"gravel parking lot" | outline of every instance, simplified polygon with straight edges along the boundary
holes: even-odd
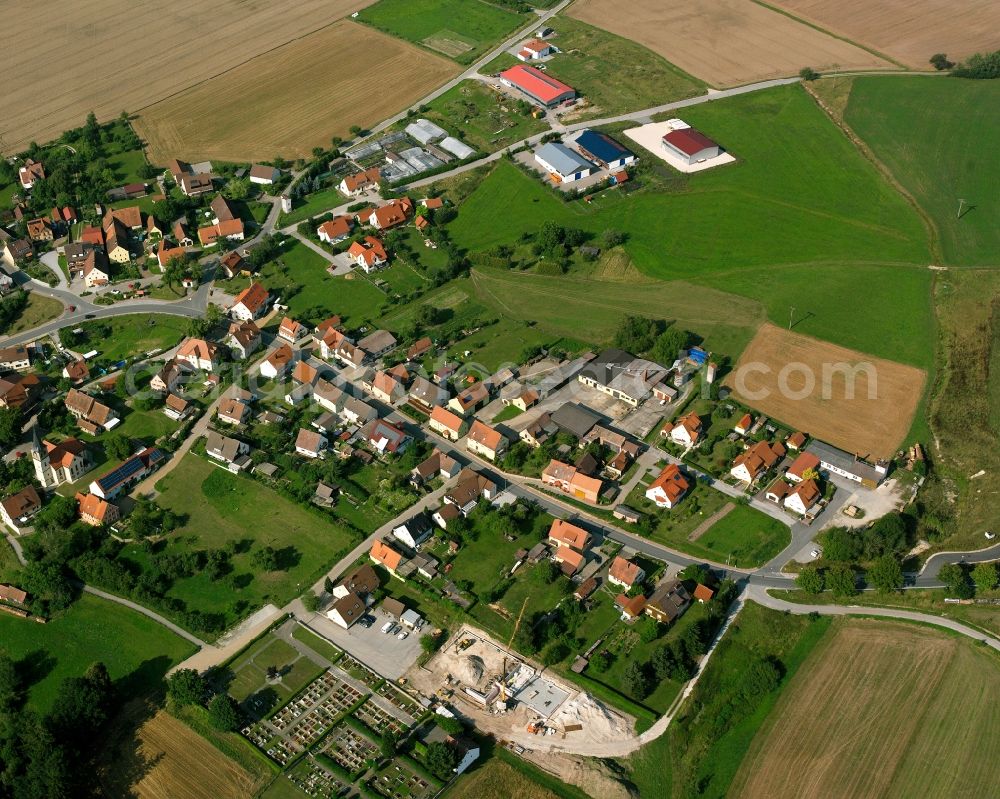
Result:
[[[323,614],[317,613],[307,621],[310,626],[370,668],[388,679],[395,680],[404,674],[417,659],[421,652],[420,633],[410,631],[406,639],[400,640],[394,635],[382,634],[381,628],[389,618],[381,612],[371,610],[370,614],[375,620],[371,627],[366,629],[359,622],[346,630],[333,622]]]

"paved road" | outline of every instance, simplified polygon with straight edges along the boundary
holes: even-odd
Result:
[[[39,260],[42,264],[49,268],[58,279],[57,288],[67,290],[69,286],[66,276],[58,262],[58,253],[53,249],[42,254]]]
[[[915,586],[920,587],[935,587],[940,585],[937,579],[938,572],[942,566],[948,563],[976,563],[1000,560],[1000,544],[995,544],[981,550],[966,552],[945,552],[937,553],[928,558],[915,580]]]

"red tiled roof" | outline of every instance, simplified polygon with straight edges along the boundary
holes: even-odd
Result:
[[[501,78],[522,89],[543,102],[547,103],[552,102],[561,95],[567,92],[576,92],[572,87],[547,75],[535,68],[522,64],[518,64],[500,73]]]
[[[707,148],[718,147],[717,143],[693,128],[687,128],[669,131],[662,139],[688,156],[693,155]]]

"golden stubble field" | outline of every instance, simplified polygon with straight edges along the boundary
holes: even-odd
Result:
[[[69,2],[3,2],[3,24],[6,43],[0,56],[4,81],[4,109],[0,119],[0,149],[5,153],[20,151],[32,140],[42,143],[56,137],[64,130],[82,125],[88,112],[94,111],[100,120],[112,119],[123,110],[132,112],[217,75],[259,55],[312,32],[371,4],[375,0],[298,0],[294,3],[277,3],[264,0],[217,0],[211,4],[195,0],[155,0],[139,3],[132,0],[76,0]]]
[[[928,60],[932,54],[943,52],[956,62],[975,52],[996,50],[1000,45],[1000,4],[995,0],[964,0],[960,4],[943,0],[775,0],[775,4],[803,19],[877,50],[917,69],[931,69]]]
[[[147,152],[151,162],[162,163],[169,158],[245,160],[308,156],[314,146],[329,146],[332,135],[348,136],[351,126],[368,127],[415,102],[459,71],[459,65],[365,26],[344,19],[324,29],[283,46],[143,110],[133,122],[137,132],[148,144]]]
[[[867,619],[839,619],[792,679],[753,741],[727,796],[751,799],[907,799],[911,797],[972,797],[989,795],[1000,779],[1000,664],[995,654],[977,648],[969,639],[916,625]]]
[[[894,454],[909,430],[923,393],[927,373],[918,368],[879,358],[806,336],[767,323],[762,325],[742,354],[734,370],[725,381],[743,401],[762,412],[849,452],[873,458],[888,457]],[[853,384],[853,397],[848,386]]]
[[[717,87],[734,86],[777,77],[795,75],[802,67],[809,66],[821,71],[835,69],[894,69],[893,65],[861,48],[824,33],[749,0],[694,0],[688,3],[670,3],[659,0],[632,0],[624,13],[619,0],[580,0],[567,10],[571,16],[644,45],[687,72]]]

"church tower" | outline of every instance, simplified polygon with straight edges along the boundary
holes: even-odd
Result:
[[[31,455],[37,480],[45,490],[55,486],[57,482],[53,478],[48,451],[40,441],[37,422],[32,428],[32,444]]]

